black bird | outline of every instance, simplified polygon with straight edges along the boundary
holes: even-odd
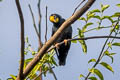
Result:
[[[56,53],[59,60],[59,65],[63,65],[64,66],[66,62],[66,58],[69,50],[70,48],[71,42],[67,42],[67,46],[65,43],[59,46],[59,48],[55,48]],[[60,16],[61,15],[55,14],[51,14],[50,19],[50,20],[53,24],[52,31],[52,37],[54,33],[58,30],[60,26],[64,23],[65,19]],[[64,41],[66,39],[71,39],[72,37],[72,27],[70,26],[63,31],[65,32],[62,32],[58,39],[57,39],[55,43],[58,43]]]

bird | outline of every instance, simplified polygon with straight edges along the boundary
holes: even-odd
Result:
[[[61,34],[56,41],[55,44],[59,43],[63,41],[64,41],[64,44],[60,45],[60,46],[55,48],[55,51],[57,55],[58,61],[59,59],[59,64],[60,66],[64,66],[66,64],[66,60],[68,53],[68,52],[70,48],[71,44],[70,40],[68,43],[67,40],[67,39],[71,39],[72,37],[72,26],[71,25],[67,27]],[[51,14],[49,18],[50,22],[54,23],[53,24],[52,31],[52,35],[51,36],[55,35],[54,34],[60,27],[65,21],[66,20],[59,15],[57,14]]]

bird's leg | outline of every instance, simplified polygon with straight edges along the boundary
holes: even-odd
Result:
[[[55,49],[57,57],[59,58],[59,53],[58,55],[59,51],[58,53],[59,45],[59,43],[54,43],[54,44],[56,48]]]
[[[66,39],[64,40],[65,46],[67,46],[68,40]]]

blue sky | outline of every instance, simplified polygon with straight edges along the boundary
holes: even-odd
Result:
[[[0,39],[1,37],[0,44],[0,64],[1,62],[0,69],[0,77],[2,80],[6,80],[6,78],[8,78],[10,74],[16,75],[18,73],[20,54],[20,26],[19,17],[17,11],[16,5],[15,4],[15,0],[2,0],[4,1],[0,2],[0,28],[1,26],[0,33]],[[83,54],[82,49],[79,43],[77,44],[72,44],[71,48],[68,55],[66,65],[63,67],[56,67],[54,70],[58,79],[59,80],[78,80],[79,76],[81,73],[85,75],[88,73],[88,68],[90,68],[92,64],[89,64],[87,63],[89,59],[93,58],[97,58],[100,52],[103,45],[105,39],[99,39],[95,40],[90,40],[86,41],[86,42],[88,46],[88,51],[87,55]],[[70,17],[72,14],[75,8],[79,3],[79,2],[83,0],[42,0],[41,2],[42,22],[42,40],[44,43],[45,24],[45,7],[48,6],[48,16],[53,13],[57,13],[59,14],[66,19]],[[31,4],[31,6],[34,12],[34,14],[36,18],[36,25],[38,22],[37,3],[37,0],[23,0],[20,2],[21,4],[24,16],[25,24],[25,35],[29,37],[30,42],[35,50],[38,48],[35,46],[38,46],[37,37],[34,30],[31,15],[28,6],[28,4]],[[103,73],[105,80],[119,80],[120,78],[120,62],[119,64],[120,58],[120,54],[119,56],[120,49],[114,46],[113,51],[117,53],[114,57],[114,63],[109,65],[113,66],[113,68],[115,72],[114,74],[111,72],[100,66],[97,67],[101,69],[99,70]],[[100,8],[100,4],[108,4],[112,6],[105,12],[109,15],[112,14],[116,11],[120,11],[119,10],[116,6],[115,8],[115,4],[120,3],[120,1],[118,0],[109,0],[111,1],[105,0],[97,0],[95,3],[89,10]],[[87,34],[86,33],[87,36],[104,35],[108,35],[108,31],[103,30],[101,31],[94,31]],[[72,23],[73,29],[73,37],[76,33],[77,35],[77,28],[81,26],[83,24],[78,21],[73,24]],[[48,20],[48,39],[49,39],[51,35],[51,31],[52,25]],[[52,80],[54,79],[52,75],[50,74],[49,74],[43,79],[46,80]],[[110,59],[105,57],[103,60],[108,62],[109,63],[111,62]],[[108,25],[107,21],[105,25]]]

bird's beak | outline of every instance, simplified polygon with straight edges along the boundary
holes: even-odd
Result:
[[[50,16],[50,21],[54,23],[58,23],[59,21],[59,19],[58,18],[54,18],[54,16]]]

